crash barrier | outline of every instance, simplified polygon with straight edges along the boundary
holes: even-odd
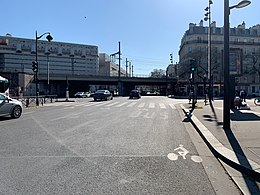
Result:
[[[25,107],[34,106],[36,105],[36,100],[37,96],[24,96],[22,97],[13,97],[13,98],[18,100],[22,102],[22,103]],[[57,95],[40,95],[39,97],[38,95],[39,105],[43,105],[42,106],[46,103],[54,103],[52,102],[57,101]]]

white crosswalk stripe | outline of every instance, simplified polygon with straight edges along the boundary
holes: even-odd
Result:
[[[110,104],[110,102],[98,102],[98,104],[97,102],[95,106],[97,106],[97,107],[105,105]]]
[[[128,107],[132,107],[138,102],[132,102],[128,105],[126,106]]]
[[[145,103],[142,103],[138,105],[138,108],[143,108],[145,105]]]
[[[169,105],[172,109],[176,109],[176,108],[174,104],[169,104]]]
[[[114,102],[105,106],[110,107],[119,103],[121,102]]]
[[[79,102],[76,104],[71,104],[73,103],[67,104],[60,104],[47,105],[50,106],[58,106],[62,105],[68,108],[88,107],[94,106],[97,107],[117,107],[115,108],[123,107],[132,108],[130,107],[145,108],[154,109],[158,108],[163,109],[170,108],[174,110],[177,109],[175,104],[171,103],[168,104],[151,102],[147,103],[136,101],[129,101],[123,102],[115,101],[95,102],[91,101],[89,102]],[[217,109],[224,109],[222,108],[218,108],[217,106]]]
[[[128,104],[128,102],[124,102],[115,106],[116,107],[120,107],[126,104]]]
[[[155,103],[150,103],[149,106],[149,108],[155,108]]]
[[[166,109],[166,107],[163,103],[159,103],[160,108],[165,109]]]

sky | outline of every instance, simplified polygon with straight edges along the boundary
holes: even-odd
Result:
[[[132,63],[134,70],[134,74],[147,75],[155,69],[166,69],[170,62],[170,53],[173,53],[175,63],[178,62],[178,53],[181,40],[190,23],[194,23],[198,24],[206,12],[204,9],[208,6],[208,0],[72,0],[1,0],[1,7],[0,16],[1,20],[0,35],[3,36],[8,33],[15,37],[35,39],[36,29],[39,35],[49,31],[53,37],[53,41],[93,45],[98,46],[99,53],[106,53],[109,55],[118,51],[118,43],[120,40],[121,47],[122,59],[121,63],[124,69],[126,59]],[[251,0],[251,4],[245,8],[239,9],[232,9],[230,16],[230,27],[235,27],[245,21],[247,28],[260,23],[260,0]],[[218,27],[222,27],[224,19],[224,0],[212,0],[211,11],[211,20],[216,22]],[[230,7],[236,4],[241,0],[229,0]],[[204,22],[204,26],[208,26],[208,22]]]

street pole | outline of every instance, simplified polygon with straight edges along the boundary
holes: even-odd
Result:
[[[134,69],[133,71],[133,64],[131,69],[132,71],[132,78],[134,76],[133,73]]]
[[[39,106],[39,95],[38,80],[38,70],[39,66],[38,66],[37,71],[35,73],[35,77],[36,91],[36,106]],[[35,60],[37,64],[39,65],[38,62],[38,41],[37,30],[36,33],[36,43],[35,56]]]
[[[42,38],[44,35],[48,34],[48,36],[46,37],[49,43],[52,39],[53,39],[49,32],[47,32],[38,37],[37,32],[36,30],[36,35],[35,39],[36,43],[35,54],[35,63],[37,67],[34,73],[34,75],[36,86],[36,106],[39,106],[39,91],[38,82],[39,84],[38,79],[38,72],[39,68],[38,57],[38,39]]]
[[[128,77],[127,73],[128,75],[128,61],[126,57],[126,77]]]
[[[204,10],[208,12],[204,15],[207,16],[203,19],[206,21],[208,20],[208,72],[207,70],[208,74],[209,88],[208,95],[209,93],[209,101],[213,100],[213,87],[212,74],[211,57],[211,4],[213,4],[213,2],[214,1],[210,0],[209,1],[208,7]]]
[[[118,53],[119,57],[119,66],[118,77],[120,81],[121,69],[121,54],[120,41],[119,42],[119,55]]]
[[[120,41],[118,42],[119,44],[119,49],[118,53],[119,57],[119,63],[118,78],[118,95],[121,95],[122,91],[121,93],[121,83],[120,79],[121,73],[121,52]]]
[[[223,115],[223,128],[226,130],[230,129],[230,95],[229,91],[230,87],[230,80],[229,75],[230,77],[229,68],[229,17],[230,11],[229,4],[229,0],[224,0],[224,50],[223,54],[224,60],[224,96]]]
[[[50,81],[49,72],[49,54],[47,54],[47,82],[48,92],[48,96],[50,92],[50,84],[49,79]]]
[[[243,0],[241,1],[236,5],[229,7],[229,0],[224,0],[224,50],[223,54],[224,62],[224,94],[223,113],[223,128],[226,130],[230,130],[230,108],[231,96],[230,87],[231,87],[230,83],[230,79],[229,60],[229,20],[230,10],[234,8],[241,8],[245,7],[251,3],[251,1],[247,0]]]
[[[66,74],[66,101],[70,100],[69,99],[69,88],[68,77]]]

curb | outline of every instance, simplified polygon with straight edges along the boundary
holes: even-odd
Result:
[[[190,119],[190,121],[196,130],[200,135],[214,155],[230,166],[243,173],[253,178],[257,181],[260,182],[260,165],[254,161],[250,160],[243,156],[227,148],[217,140],[211,132],[200,122],[196,116],[192,115],[189,114],[189,110],[187,110],[181,103],[181,107],[186,116]]]

